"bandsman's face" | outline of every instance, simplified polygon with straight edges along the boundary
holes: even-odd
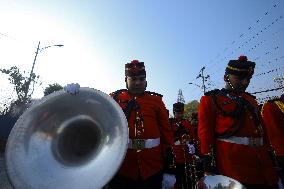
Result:
[[[198,125],[198,121],[195,119],[191,119],[190,121],[192,126],[197,126]]]
[[[174,117],[177,119],[179,119],[183,118],[183,113],[181,112],[172,112],[174,113]]]
[[[144,76],[134,76],[132,77],[127,77],[126,82],[127,82],[127,86],[130,93],[135,94],[142,94],[146,89],[146,83],[147,85],[146,77]]]
[[[245,92],[250,82],[251,78],[251,76],[243,76],[233,75],[229,75],[229,79],[234,88],[235,91],[244,92]],[[226,80],[226,79],[224,80],[228,83]],[[231,88],[231,86],[227,86]]]

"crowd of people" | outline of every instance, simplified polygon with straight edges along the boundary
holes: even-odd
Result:
[[[162,95],[154,92],[146,91],[147,84],[145,67],[144,62],[134,60],[125,65],[125,75],[126,89],[121,89],[110,94],[123,110],[128,121],[129,133],[129,143],[126,156],[116,176],[104,187],[108,189],[151,189],[166,188],[185,189],[194,188],[200,178],[204,176],[223,175],[236,180],[248,189],[278,189],[283,182],[284,158],[284,95],[276,99],[270,100],[260,107],[254,96],[246,92],[254,72],[255,62],[249,61],[246,56],[241,56],[236,60],[230,60],[225,70],[224,77],[225,86],[221,89],[217,89],[207,92],[201,97],[198,112],[193,113],[190,120],[184,118],[184,103],[178,102],[173,104],[173,117],[169,119],[169,114],[162,99]]]
[[[113,189],[118,188],[134,188],[149,189],[168,188],[185,189],[194,188],[199,179],[203,176],[214,175],[223,175],[235,179],[249,189],[276,189],[283,178],[284,138],[284,105],[283,96],[277,99],[271,100],[264,104],[261,110],[254,96],[246,92],[247,88],[254,73],[255,63],[248,60],[246,56],[241,56],[236,60],[230,60],[225,70],[224,77],[225,85],[223,89],[218,89],[207,92],[201,98],[198,111],[192,115],[190,120],[184,118],[184,103],[178,102],[173,104],[173,115],[171,119],[162,99],[162,95],[152,92],[146,91],[147,84],[145,67],[144,62],[134,60],[125,65],[125,76],[126,88],[110,93],[113,98],[123,110],[128,121],[129,133],[129,143],[126,156],[118,172],[105,188]]]
[[[104,189],[192,189],[203,176],[223,175],[236,180],[249,189],[276,189],[280,187],[284,180],[284,96],[268,101],[260,107],[254,96],[246,92],[254,72],[255,62],[249,61],[246,56],[241,56],[236,60],[230,60],[225,70],[224,77],[225,86],[221,89],[217,89],[207,92],[201,97],[198,112],[193,113],[188,120],[184,116],[184,103],[180,102],[173,103],[173,117],[169,118],[169,113],[163,101],[162,95],[154,92],[146,91],[147,84],[145,64],[135,59],[125,65],[125,77],[126,89],[121,89],[109,94],[123,110],[128,123],[128,129],[129,135],[127,152],[124,160],[115,176],[106,185]],[[80,91],[71,88],[75,86],[66,85],[65,91],[76,94]]]

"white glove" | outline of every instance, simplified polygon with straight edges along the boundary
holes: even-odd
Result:
[[[278,188],[280,189],[284,189],[284,185],[283,187],[280,177],[279,179],[278,182]]]
[[[163,174],[162,189],[171,189],[174,185],[176,182],[176,180],[175,175],[165,173]]]
[[[195,148],[193,144],[188,144],[188,150],[189,154],[193,154],[191,155],[195,154]]]
[[[70,94],[74,95],[78,93],[79,93],[80,87],[80,86],[77,82],[76,84],[72,83],[70,84],[66,84],[68,85],[64,86],[64,91]]]

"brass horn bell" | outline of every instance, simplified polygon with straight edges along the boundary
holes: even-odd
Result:
[[[116,102],[108,95],[96,89],[85,88],[81,88],[79,94],[73,95],[67,93],[63,91],[56,92],[45,97],[35,104],[30,107],[17,121],[9,136],[5,155],[7,172],[10,181],[14,188],[19,189],[79,189],[101,188],[112,178],[119,168],[127,151],[128,131],[127,122],[124,113]]]

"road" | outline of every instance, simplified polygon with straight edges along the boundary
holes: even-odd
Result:
[[[0,189],[13,189],[13,188],[10,184],[7,177],[5,170],[4,155],[4,154],[0,152]]]

